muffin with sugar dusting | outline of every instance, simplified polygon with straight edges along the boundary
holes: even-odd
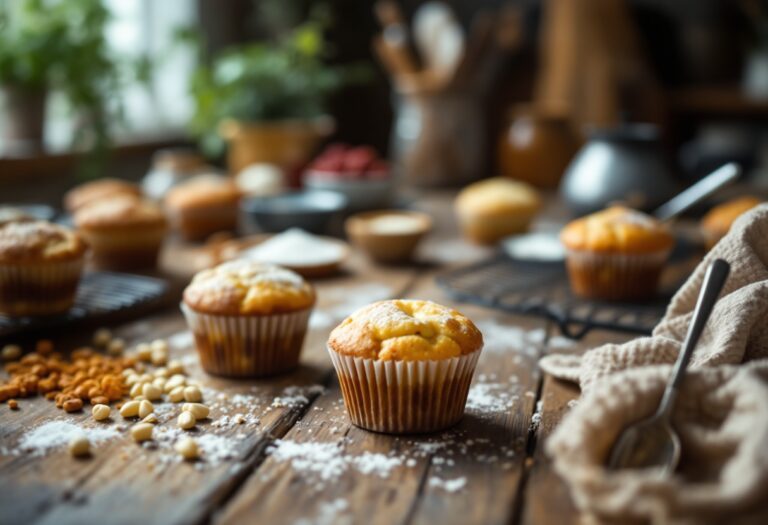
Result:
[[[77,233],[65,227],[44,221],[27,221],[23,222],[12,222],[0,227],[0,313],[12,316],[22,316],[45,315],[65,312],[73,305],[88,246]]]
[[[97,180],[85,183],[77,186],[66,193],[64,199],[64,207],[68,212],[73,213],[85,206],[92,203],[99,202],[107,202],[116,197],[121,196],[132,196],[137,198],[141,196],[141,190],[137,184],[127,181],[115,178],[103,178]]]
[[[390,433],[430,432],[448,427],[458,422],[463,415],[471,379],[483,344],[482,335],[472,321],[458,311],[429,301],[415,300],[391,300],[373,303],[353,313],[332,331],[328,343],[328,350],[338,375],[348,413],[355,425],[371,430]]]
[[[573,221],[561,231],[561,240],[566,250],[566,264],[572,290],[576,295],[588,298],[610,300],[638,300],[649,299],[655,295],[664,265],[676,241],[664,224],[649,215],[621,206],[613,206],[605,210]]]
[[[239,259],[199,272],[185,290],[181,308],[194,335],[203,368],[211,374],[234,377],[248,377],[267,376],[291,370],[297,366],[309,319],[316,297],[313,287],[296,273],[281,267]]]

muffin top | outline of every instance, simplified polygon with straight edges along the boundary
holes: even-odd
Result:
[[[455,205],[458,212],[492,216],[508,213],[532,214],[537,212],[541,206],[541,201],[537,191],[528,184],[503,177],[496,177],[474,183],[464,188],[457,197]]]
[[[123,180],[112,178],[105,178],[80,185],[67,192],[64,198],[64,205],[65,209],[72,213],[87,204],[118,195],[126,195],[141,196],[141,191],[138,185]]]
[[[759,205],[762,201],[755,197],[747,196],[742,197],[730,200],[711,209],[702,219],[702,227],[708,232],[717,236],[724,236],[729,230],[734,221],[741,215],[751,209]]]
[[[12,206],[0,206],[0,227],[12,222],[23,222],[36,221],[37,219],[23,210]]]
[[[674,245],[674,238],[664,225],[652,217],[641,212],[622,206],[613,206],[604,210],[573,221],[566,226],[561,233],[561,240],[567,249],[603,252],[638,253],[646,253],[669,249]]]
[[[128,195],[121,195],[91,203],[80,208],[74,215],[74,222],[78,228],[90,230],[107,230],[117,228],[138,228],[164,226],[167,221],[159,206],[148,200]]]
[[[482,334],[472,322],[458,311],[429,301],[417,300],[389,300],[374,303],[356,311],[333,330],[328,343],[329,347],[340,354],[371,359],[409,361],[443,359],[465,355],[481,349],[483,342]]]
[[[208,174],[193,177],[169,190],[165,199],[165,205],[175,209],[204,208],[208,206],[235,203],[241,195],[235,183],[227,177]]]
[[[308,308],[314,304],[315,296],[313,288],[299,274],[278,266],[237,259],[197,273],[184,292],[184,303],[194,310],[203,313],[227,315],[265,315],[292,312]]]
[[[76,259],[82,256],[87,249],[87,245],[77,233],[65,227],[45,221],[32,221],[30,222],[12,222],[0,227],[0,262],[9,263],[26,263]]]

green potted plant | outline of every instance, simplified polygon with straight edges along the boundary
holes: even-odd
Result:
[[[110,53],[105,36],[105,29],[110,17],[109,11],[100,0],[57,1],[37,0],[21,0],[0,3],[0,87],[5,97],[5,140],[40,147],[42,143],[45,102],[48,93],[56,91],[62,94],[75,117],[77,124],[73,138],[73,147],[90,152],[89,160],[102,160],[110,144],[110,128],[119,117],[121,108],[116,95],[128,79],[137,69]]]
[[[317,20],[309,20],[273,40],[242,45],[226,50],[198,68],[192,79],[191,90],[197,107],[191,123],[192,130],[200,137],[203,150],[212,155],[220,154],[226,145],[229,170],[235,173],[251,164],[265,162],[291,168],[302,165],[313,152],[320,141],[332,132],[334,124],[325,107],[329,95],[347,82],[359,80],[367,74],[361,66],[331,66],[324,62],[328,54],[328,46],[323,37],[323,23]]]

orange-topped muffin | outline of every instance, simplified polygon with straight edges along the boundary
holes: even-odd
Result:
[[[64,312],[72,306],[88,246],[78,234],[67,228],[44,221],[23,222],[12,222],[0,227],[0,313],[13,316],[42,315]]]
[[[408,361],[451,358],[474,352],[483,346],[482,335],[472,322],[456,310],[429,301],[407,300],[394,300],[374,303],[354,313],[332,331],[328,344],[332,349],[340,354],[371,359]]]
[[[436,431],[455,424],[462,417],[472,377],[483,343],[482,335],[473,322],[456,310],[429,301],[413,300],[392,300],[374,303],[355,312],[332,331],[327,346],[339,379],[347,411],[353,424],[370,430],[392,433],[407,433]]]
[[[761,204],[762,200],[752,196],[746,196],[730,200],[713,208],[703,217],[701,225],[708,249],[713,246],[723,237],[727,234],[731,226],[736,219],[744,213]]]
[[[108,201],[112,198],[117,196],[130,195],[136,197],[141,196],[141,191],[138,185],[124,180],[113,178],[104,178],[97,180],[82,184],[67,192],[64,198],[64,208],[71,213],[73,213],[82,207],[93,202]]]
[[[541,207],[541,200],[537,191],[528,184],[503,177],[495,177],[471,184],[462,190],[456,198],[455,208],[462,231],[469,239],[482,244],[492,244],[507,236],[526,231],[535,215]]]
[[[119,270],[149,268],[156,266],[158,256],[167,228],[165,216],[159,206],[148,200],[128,195],[123,195],[89,204],[79,209],[74,215],[74,221],[79,231],[91,246],[94,264],[100,268]]]
[[[238,205],[241,194],[235,183],[227,177],[209,174],[196,176],[174,187],[166,195],[164,205],[173,226],[178,229],[184,238],[188,240],[201,240],[217,232],[234,230],[237,224],[237,215]]]
[[[182,310],[194,335],[203,368],[213,374],[234,377],[248,377],[272,375],[292,369],[297,366],[315,296],[313,288],[299,275],[287,269],[240,259],[198,273],[183,293]]]
[[[561,240],[566,249],[567,256],[566,261],[572,290],[578,295],[590,298],[612,300],[627,300],[646,299],[655,295],[660,275],[666,260],[674,245],[675,239],[663,224],[644,213],[621,206],[613,206],[605,210],[576,220],[568,224],[561,233]]]

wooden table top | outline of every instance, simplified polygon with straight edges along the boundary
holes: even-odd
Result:
[[[92,458],[74,460],[63,446],[38,456],[22,450],[20,441],[39,425],[56,418],[89,427],[105,428],[91,419],[89,411],[68,415],[40,397],[21,400],[18,412],[0,405],[0,523],[144,523],[181,524],[198,523],[522,523],[570,523],[579,519],[566,490],[543,453],[545,441],[579,394],[575,386],[542,376],[536,365],[538,358],[551,350],[579,352],[603,342],[627,340],[625,334],[594,332],[578,343],[563,339],[545,319],[515,316],[464,304],[454,304],[477,323],[487,340],[475,376],[466,416],[457,427],[437,434],[400,437],[367,432],[348,423],[337,381],[324,346],[329,330],[355,308],[375,300],[398,297],[431,299],[446,304],[453,304],[435,284],[434,275],[447,267],[444,263],[463,264],[487,256],[489,252],[458,240],[447,195],[423,199],[419,207],[435,216],[436,231],[420,248],[427,263],[405,267],[376,267],[355,253],[342,276],[315,282],[319,298],[298,371],[271,380],[233,381],[206,376],[198,365],[192,340],[177,306],[111,329],[130,344],[168,337],[173,357],[182,358],[189,373],[205,385],[205,402],[212,406],[211,418],[191,434],[208,441],[205,460],[192,464],[178,461],[167,440],[143,447],[132,442],[119,415],[106,428],[117,428],[121,435],[94,445]],[[157,404],[162,427],[174,428],[179,405]],[[67,350],[88,339],[90,334],[73,334],[53,340],[58,350]],[[248,414],[244,424],[231,424],[235,413]],[[545,226],[557,214],[551,211],[539,225]]]

